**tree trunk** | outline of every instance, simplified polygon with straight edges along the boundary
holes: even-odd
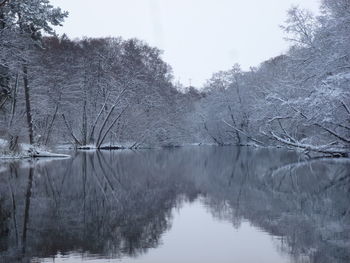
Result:
[[[102,135],[102,139],[101,140],[99,135],[98,145],[97,143],[97,148],[101,148],[101,146],[105,139],[108,134],[115,124],[119,119],[125,111],[129,106],[126,106],[122,111],[111,124],[107,129],[103,136]]]
[[[13,93],[12,104],[11,111],[11,115],[9,123],[9,127],[11,128],[12,126],[14,116],[16,112],[17,98],[17,94],[19,79],[19,74],[17,73],[14,89]]]
[[[57,102],[55,109],[54,114],[48,127],[47,135],[45,141],[44,145],[47,145],[49,141],[50,137],[53,127],[58,111],[59,107],[59,105]]]
[[[82,133],[82,144],[85,145],[87,144],[87,116],[86,107],[87,103],[85,99],[84,101],[83,110],[82,128],[81,135]]]
[[[74,134],[74,133],[66,118],[64,114],[62,114],[62,117],[67,128],[67,129],[69,132],[72,138],[73,138],[76,145],[80,145],[81,146],[82,144],[77,138]]]
[[[33,129],[32,116],[30,98],[29,88],[28,79],[28,70],[27,65],[23,65],[23,74],[24,88],[25,94],[26,112],[27,121],[29,136],[29,142],[31,145],[34,144],[34,134]]]
[[[102,115],[103,111],[104,111],[106,106],[108,97],[107,97],[98,114],[91,128],[91,129],[88,141],[90,143],[94,143],[94,134],[96,126],[99,120]]]

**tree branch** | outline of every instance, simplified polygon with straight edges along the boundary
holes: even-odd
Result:
[[[349,143],[350,143],[350,139],[348,139],[344,137],[343,137],[335,132],[335,131],[329,129],[321,125],[322,124],[315,123],[314,125],[323,129],[332,135],[344,142]]]
[[[243,131],[226,122],[224,119],[223,122],[231,128],[238,132],[243,134],[244,135],[249,139],[259,144],[264,146],[265,144],[262,142],[256,139],[255,139]]]
[[[118,115],[107,129],[100,141],[98,143],[97,148],[100,148],[105,138],[108,134],[109,132],[115,124],[117,121],[119,119],[129,106],[129,105],[125,107],[119,115]]]
[[[77,145],[81,145],[81,143],[76,137],[73,132],[73,131],[68,122],[64,114],[62,114],[62,117],[67,128],[67,129]]]
[[[346,105],[344,101],[341,101],[342,106],[343,106],[348,114],[350,114],[350,108]]]
[[[126,88],[124,88],[120,93],[115,101],[114,105],[112,106],[105,119],[99,131],[98,137],[97,140],[97,145],[101,145],[101,142],[100,142],[103,131],[112,113],[119,102],[122,96],[126,90]]]
[[[105,101],[100,110],[100,111],[97,116],[92,126],[88,141],[90,143],[91,143],[93,138],[96,126],[103,112],[105,107],[106,107],[107,101],[109,97],[110,96],[108,96]]]
[[[292,142],[284,139],[280,137],[273,132],[270,132],[270,133],[274,139],[284,144],[295,147],[296,148],[304,149],[310,151],[326,154],[337,155],[345,156],[349,153],[348,152],[344,150],[332,149],[330,150],[324,149],[327,148],[331,145],[327,144],[329,145],[316,146],[308,145],[296,142]]]

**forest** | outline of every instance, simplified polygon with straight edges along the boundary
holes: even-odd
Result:
[[[289,10],[285,24],[281,27],[291,44],[287,53],[270,59],[245,72],[237,63],[230,70],[214,73],[202,88],[175,84],[171,67],[162,58],[162,51],[137,39],[107,38],[88,38],[73,40],[64,35],[55,35],[54,27],[62,25],[68,13],[50,5],[49,0],[0,0],[0,156],[19,156],[25,144],[29,153],[38,149],[49,149],[58,145],[70,145],[81,149],[92,148],[99,149],[173,147],[188,145],[248,145],[258,147],[282,147],[302,150],[306,155],[337,157],[349,156],[350,149],[350,2],[346,0],[321,0],[320,13],[317,17],[307,10],[293,7]]]

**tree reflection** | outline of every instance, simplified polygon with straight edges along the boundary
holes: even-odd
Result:
[[[208,148],[187,148],[172,150],[161,150],[84,153],[78,153],[71,159],[45,163],[25,163],[21,162],[6,164],[8,170],[0,178],[0,258],[6,262],[29,261],[33,257],[51,257],[59,253],[65,254],[74,251],[94,255],[116,258],[126,255],[136,257],[159,245],[163,233],[170,228],[173,208],[181,205],[184,200],[191,202],[200,196],[215,217],[232,222],[234,227],[239,227],[242,220],[248,220],[254,225],[279,238],[278,249],[293,256],[295,262],[304,262],[306,257],[309,262],[348,262],[350,257],[348,249],[350,232],[350,185],[349,166],[348,162],[301,161],[296,153],[287,151],[206,147]]]

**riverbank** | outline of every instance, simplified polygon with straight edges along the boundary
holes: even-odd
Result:
[[[16,151],[10,151],[8,145],[8,141],[4,140],[5,139],[0,139],[0,159],[15,159],[36,158],[70,158],[70,155],[58,153],[51,152],[51,150],[45,147],[39,146],[35,146],[23,143],[20,143],[17,148]]]

